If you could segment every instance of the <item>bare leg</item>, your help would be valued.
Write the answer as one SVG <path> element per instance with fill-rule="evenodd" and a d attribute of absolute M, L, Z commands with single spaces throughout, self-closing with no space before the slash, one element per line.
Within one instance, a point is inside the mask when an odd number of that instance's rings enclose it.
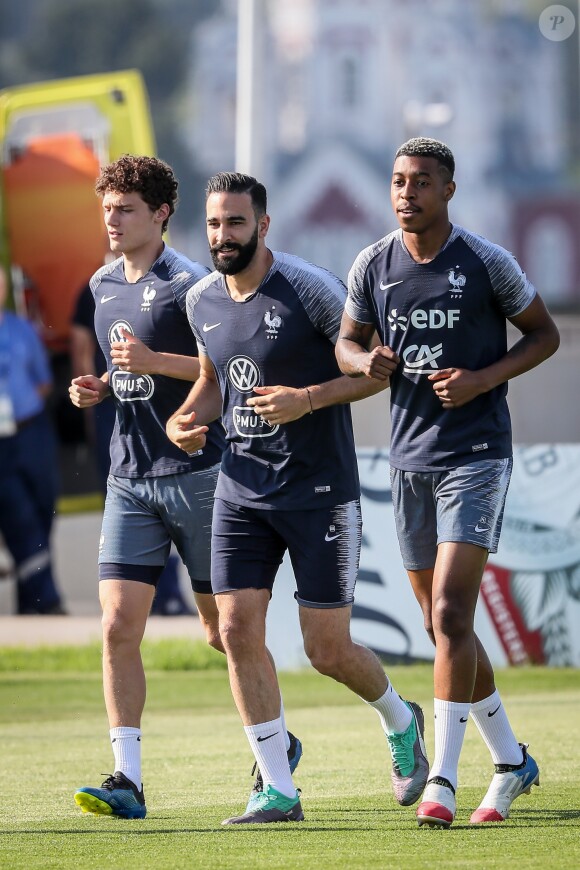
<path fill-rule="evenodd" d="M 140 651 L 140 647 L 155 590 L 153 586 L 142 582 L 122 580 L 101 580 L 99 586 L 99 593 L 103 614 L 103 684 L 105 701 L 110 727 L 126 726 L 139 728 L 145 701 L 146 691 L 145 676 Z"/>
<path fill-rule="evenodd" d="M 381 664 L 375 654 L 365 647 L 353 642 L 350 635 L 350 627 L 351 607 L 327 609 L 309 608 L 301 606 L 299 612 L 306 654 L 316 670 L 342 683 L 366 701 L 374 701 L 383 695 L 388 687 L 388 680 Z"/>
<path fill-rule="evenodd" d="M 219 627 L 219 613 L 215 597 L 211 594 L 195 593 L 195 600 L 199 618 L 206 635 L 206 640 L 211 647 L 222 653 L 226 652 L 220 636 Z M 275 663 L 270 651 L 266 648 L 266 652 L 273 670 L 276 671 Z"/>
<path fill-rule="evenodd" d="M 245 589 L 234 592 L 221 593 L 216 598 L 219 615 L 219 633 L 227 656 L 231 690 L 242 721 L 245 726 L 253 725 L 277 719 L 280 715 L 280 693 L 276 673 L 265 645 L 265 620 L 270 597 L 269 589 Z"/>
<path fill-rule="evenodd" d="M 473 630 L 473 616 L 481 579 L 487 556 L 486 551 L 471 545 L 451 544 L 441 544 L 439 550 L 436 568 L 408 572 L 415 596 L 422 610 L 425 628 L 434 645 L 437 641 L 433 625 L 435 607 L 433 600 L 434 577 L 437 570 L 437 604 L 439 611 L 446 610 L 449 595 L 454 595 L 450 590 L 455 588 L 454 579 L 464 571 L 468 589 L 471 585 L 475 595 L 475 601 L 472 594 L 468 595 L 471 617 L 469 621 L 471 625 L 474 648 L 468 640 L 468 660 L 461 663 L 468 666 L 467 684 L 473 681 L 472 697 L 460 699 L 474 702 L 490 696 L 495 690 L 493 669 L 483 645 Z M 453 553 L 447 552 L 448 548 L 465 548 L 476 552 L 466 554 L 468 558 L 456 559 Z M 445 680 L 450 669 L 449 663 L 441 667 L 442 679 Z M 457 607 L 461 606 L 463 584 L 459 583 Z M 447 659 L 454 643 L 450 641 L 444 645 L 447 651 L 443 658 Z M 475 650 L 475 679 L 471 672 L 473 668 L 473 650 Z M 436 697 L 446 697 L 437 694 L 440 689 L 438 680 L 435 692 Z M 453 670 L 457 669 L 457 662 L 453 662 Z M 445 624 L 450 626 L 450 621 L 446 619 Z"/>

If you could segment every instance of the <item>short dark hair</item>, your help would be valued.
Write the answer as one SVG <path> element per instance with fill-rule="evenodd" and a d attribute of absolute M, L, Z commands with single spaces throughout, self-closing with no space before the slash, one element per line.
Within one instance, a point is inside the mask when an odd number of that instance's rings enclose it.
<path fill-rule="evenodd" d="M 206 187 L 206 201 L 212 193 L 248 193 L 251 198 L 252 204 L 256 217 L 262 216 L 267 213 L 267 195 L 266 188 L 252 176 L 236 172 L 220 172 L 210 178 Z"/>
<path fill-rule="evenodd" d="M 95 192 L 101 197 L 108 191 L 123 193 L 138 193 L 151 210 L 155 211 L 164 204 L 169 205 L 170 212 L 161 229 L 164 233 L 167 229 L 169 218 L 174 214 L 177 201 L 178 182 L 171 167 L 163 161 L 155 157 L 124 155 L 115 161 L 102 167 L 95 185 Z"/>
<path fill-rule="evenodd" d="M 455 159 L 449 147 L 443 143 L 437 140 L 425 137 L 417 137 L 410 139 L 399 147 L 395 156 L 395 161 L 399 156 L 422 157 L 431 157 L 437 160 L 440 166 L 448 172 L 449 176 L 449 180 L 453 180 L 455 169 Z"/>

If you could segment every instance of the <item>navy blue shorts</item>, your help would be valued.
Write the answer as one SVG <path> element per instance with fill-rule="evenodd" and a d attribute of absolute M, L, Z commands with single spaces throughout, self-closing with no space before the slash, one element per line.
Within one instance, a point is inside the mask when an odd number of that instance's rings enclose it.
<path fill-rule="evenodd" d="M 434 568 L 438 544 L 445 542 L 472 543 L 495 554 L 499 542 L 505 502 L 513 464 L 511 458 L 475 462 L 440 472 L 420 472 L 391 469 L 391 482 L 395 522 L 403 563 L 406 569 L 413 571 Z"/>
<path fill-rule="evenodd" d="M 275 577 L 287 549 L 293 569 L 297 588 L 295 597 L 300 605 L 315 608 L 332 608 L 350 606 L 353 602 L 361 548 L 362 526 L 361 510 L 359 500 L 331 507 L 305 511 L 264 510 L 238 505 L 216 498 L 214 505 L 212 537 L 211 569 L 212 587 L 214 594 L 252 588 L 272 590 Z"/>
<path fill-rule="evenodd" d="M 99 550 L 99 579 L 127 579 L 156 585 L 168 558 L 173 541 L 188 571 L 194 592 L 211 594 L 210 571 L 210 553 L 211 521 L 214 495 L 219 469 L 218 465 L 208 469 L 158 477 L 132 479 L 109 475 Z"/>

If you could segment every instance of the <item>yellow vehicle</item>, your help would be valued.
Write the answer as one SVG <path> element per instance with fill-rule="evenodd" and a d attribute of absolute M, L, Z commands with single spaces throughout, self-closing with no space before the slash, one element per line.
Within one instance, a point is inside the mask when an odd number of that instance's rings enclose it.
<path fill-rule="evenodd" d="M 79 290 L 102 263 L 108 248 L 99 202 L 94 192 L 94 183 L 100 167 L 126 153 L 155 155 L 155 145 L 147 95 L 141 75 L 136 69 L 24 85 L 0 91 L 0 256 L 12 277 L 13 296 L 17 310 L 36 322 L 48 347 L 56 353 L 66 350 L 71 316 Z"/>

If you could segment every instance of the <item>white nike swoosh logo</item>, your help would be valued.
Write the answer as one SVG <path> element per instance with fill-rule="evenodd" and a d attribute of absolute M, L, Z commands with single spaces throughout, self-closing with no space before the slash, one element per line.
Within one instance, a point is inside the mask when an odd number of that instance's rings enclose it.
<path fill-rule="evenodd" d="M 216 328 L 221 325 L 221 322 L 211 325 L 207 325 L 205 322 L 202 328 L 203 332 L 206 333 Z"/>
<path fill-rule="evenodd" d="M 401 283 L 403 283 L 403 280 L 385 284 L 381 280 L 380 285 L 380 289 L 382 290 L 386 290 Z"/>
<path fill-rule="evenodd" d="M 340 537 L 340 534 L 332 536 L 329 536 L 328 532 L 325 536 L 325 541 L 330 542 Z"/>
<path fill-rule="evenodd" d="M 103 304 L 113 299 L 117 298 L 117 296 L 116 295 L 108 296 L 103 295 L 100 300 L 101 304 Z"/>
<path fill-rule="evenodd" d="M 488 530 L 488 527 L 484 526 L 485 527 L 481 527 L 478 525 L 475 526 L 475 531 L 478 532 L 483 532 Z"/>

